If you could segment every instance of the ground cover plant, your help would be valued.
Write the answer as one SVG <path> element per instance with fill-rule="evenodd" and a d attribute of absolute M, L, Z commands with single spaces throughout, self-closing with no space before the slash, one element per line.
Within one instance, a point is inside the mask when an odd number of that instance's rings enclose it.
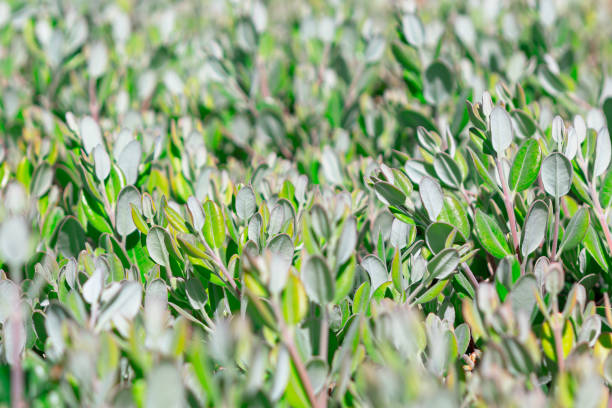
<path fill-rule="evenodd" d="M 174 407 L 501 406 L 609 407 L 612 380 L 611 235 L 612 28 L 610 3 L 603 0 L 421 1 L 163 0 L 38 1 L 3 0 L 0 9 L 0 406 Z"/>

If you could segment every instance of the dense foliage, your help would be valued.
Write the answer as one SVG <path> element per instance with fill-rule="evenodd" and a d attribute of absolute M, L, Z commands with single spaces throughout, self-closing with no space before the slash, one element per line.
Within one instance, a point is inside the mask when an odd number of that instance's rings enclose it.
<path fill-rule="evenodd" d="M 0 13 L 0 405 L 156 407 L 201 406 L 450 406 L 607 406 L 612 383 L 611 224 L 612 31 L 610 3 L 605 0 L 429 1 L 177 0 L 3 1 Z"/>

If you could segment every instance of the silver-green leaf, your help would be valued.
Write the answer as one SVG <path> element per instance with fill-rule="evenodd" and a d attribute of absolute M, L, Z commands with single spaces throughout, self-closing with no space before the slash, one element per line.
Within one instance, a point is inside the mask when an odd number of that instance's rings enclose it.
<path fill-rule="evenodd" d="M 570 162 L 562 153 L 554 152 L 545 158 L 542 163 L 541 170 L 542 182 L 546 192 L 556 198 L 559 198 L 567 194 L 570 190 L 572 183 L 573 170 Z"/>

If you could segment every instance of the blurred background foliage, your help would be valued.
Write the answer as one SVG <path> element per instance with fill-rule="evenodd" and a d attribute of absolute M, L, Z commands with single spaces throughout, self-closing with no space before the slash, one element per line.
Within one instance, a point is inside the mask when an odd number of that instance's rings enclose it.
<path fill-rule="evenodd" d="M 612 5 L 606 0 L 431 1 L 321 0 L 0 1 L 0 356 L 0 404 L 17 406 L 111 406 L 132 407 L 219 406 L 607 406 L 612 374 L 612 317 L 608 209 L 612 202 L 609 129 L 612 119 Z"/>

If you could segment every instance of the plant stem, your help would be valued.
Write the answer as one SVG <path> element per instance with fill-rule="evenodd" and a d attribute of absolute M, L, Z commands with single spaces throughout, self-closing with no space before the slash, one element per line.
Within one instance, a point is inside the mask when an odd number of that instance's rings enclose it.
<path fill-rule="evenodd" d="M 423 288 L 424 284 L 424 280 L 421 280 L 421 281 L 414 290 L 410 294 L 407 298 L 405 302 L 411 305 L 412 305 L 411 302 L 421 289 Z"/>
<path fill-rule="evenodd" d="M 99 107 L 96 94 L 96 81 L 93 77 L 89 81 L 89 105 L 90 113 L 93 118 L 96 122 L 99 122 Z"/>
<path fill-rule="evenodd" d="M 305 391 L 312 407 L 318 408 L 319 406 L 316 396 L 306 369 L 298 352 L 289 329 L 286 325 L 277 301 L 273 301 L 272 303 L 280 329 L 281 338 L 287 349 L 294 364 Z"/>
<path fill-rule="evenodd" d="M 516 220 L 514 212 L 514 208 L 513 199 L 508 186 L 507 181 L 503 173 L 501 162 L 496 157 L 496 165 L 498 172 L 503 191 L 503 199 L 506 209 L 508 216 L 512 238 L 514 251 L 518 254 L 519 242 L 517 230 L 516 225 Z"/>
<path fill-rule="evenodd" d="M 479 284 L 475 276 L 466 262 L 462 262 L 462 266 L 466 274 L 472 284 L 476 290 L 479 288 Z"/>
<path fill-rule="evenodd" d="M 106 191 L 105 184 L 102 180 L 100 183 L 101 194 L 103 199 L 103 204 L 111 222 L 112 228 L 116 228 L 115 214 L 108 198 L 107 192 Z"/>
<path fill-rule="evenodd" d="M 328 313 L 327 306 L 323 305 L 321 309 L 322 314 L 321 319 L 319 351 L 319 355 L 327 364 L 328 358 L 329 329 Z M 327 408 L 327 387 L 323 386 L 319 392 L 318 397 L 318 406 L 321 408 Z"/>
<path fill-rule="evenodd" d="M 26 333 L 21 331 L 23 326 L 22 319 L 22 309 L 20 299 L 18 299 L 17 306 L 13 310 L 7 324 L 10 325 L 13 333 L 17 333 L 18 339 L 13 342 L 13 349 L 6 352 L 12 354 L 11 374 L 11 404 L 12 408 L 21 408 L 26 407 L 24 399 L 24 378 L 20 345 L 20 336 Z M 21 269 L 13 266 L 11 275 L 15 284 L 21 285 Z"/>
<path fill-rule="evenodd" d="M 564 357 L 562 339 L 562 333 L 563 323 L 560 328 L 557 320 L 560 316 L 558 308 L 558 301 L 556 296 L 552 299 L 553 305 L 553 319 L 550 320 L 550 322 L 553 332 L 555 344 L 555 349 L 557 357 L 558 363 L 558 367 L 560 372 L 564 371 Z"/>
<path fill-rule="evenodd" d="M 612 236 L 608 224 L 606 220 L 605 212 L 601 206 L 598 195 L 596 190 L 594 181 L 592 180 L 590 183 L 590 188 L 591 198 L 593 202 L 596 215 L 604 233 L 608 247 L 608 253 L 612 253 Z"/>
<path fill-rule="evenodd" d="M 240 297 L 240 291 L 237 287 L 232 275 L 231 275 L 218 255 L 208 244 L 205 239 L 202 233 L 199 231 L 199 236 L 208 253 L 227 280 L 230 285 L 237 296 L 238 300 Z"/>
<path fill-rule="evenodd" d="M 557 253 L 557 247 L 559 230 L 560 218 L 560 210 L 559 199 L 557 196 L 555 199 L 555 221 L 554 226 L 553 239 L 551 257 L 551 261 L 556 261 Z"/>

